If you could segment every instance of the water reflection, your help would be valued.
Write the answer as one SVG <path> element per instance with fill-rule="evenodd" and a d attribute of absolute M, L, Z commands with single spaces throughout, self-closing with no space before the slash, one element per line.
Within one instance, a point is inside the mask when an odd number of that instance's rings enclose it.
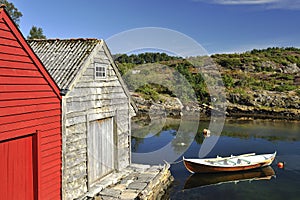
<path fill-rule="evenodd" d="M 170 199 L 229 199 L 233 200 L 246 199 L 299 199 L 300 193 L 299 184 L 300 186 L 300 122 L 270 121 L 255 120 L 251 121 L 247 121 L 227 120 L 224 127 L 221 135 L 217 143 L 207 157 L 226 156 L 248 153 L 252 152 L 259 153 L 273 152 L 276 150 L 278 154 L 272 166 L 276 174 L 276 179 L 272 178 L 268 181 L 240 181 L 239 184 L 211 184 L 204 187 L 199 186 L 202 177 L 192 176 L 191 179 L 195 184 L 187 185 L 190 174 L 181 162 L 171 165 L 171 172 L 175 180 L 173 185 L 170 189 Z M 139 133 L 147 136 L 142 139 L 132 137 L 132 151 L 138 153 L 156 151 L 170 143 L 170 155 L 175 154 L 174 152 L 186 149 L 178 143 L 186 143 L 184 136 L 175 140 L 180 122 L 180 120 L 171 119 L 167 119 L 162 131 L 155 133 L 150 133 L 146 131 Z M 198 157 L 199 150 L 203 144 L 205 140 L 215 137 L 213 130 L 209 128 L 212 132 L 210 138 L 204 138 L 202 133 L 203 129 L 209 127 L 209 121 L 199 121 L 198 132 L 194 132 L 194 140 L 184 154 L 186 158 Z M 164 159 L 169 157 L 169 152 L 158 156 L 148 157 L 147 160 L 133 157 L 132 162 L 136 163 L 153 164 L 157 164 L 162 163 Z M 276 165 L 278 161 L 285 162 L 285 169 L 278 169 Z M 207 176 L 206 181 L 213 178 Z M 131 131 L 138 131 L 136 128 Z M 178 161 L 182 160 L 181 156 Z"/>
<path fill-rule="evenodd" d="M 184 119 L 176 120 L 177 123 L 173 123 L 173 120 L 166 120 L 165 125 L 162 129 L 158 131 L 154 131 L 148 124 L 144 126 L 136 126 L 137 122 L 132 128 L 132 160 L 138 160 L 140 163 L 157 164 L 163 163 L 164 160 L 168 162 L 173 162 L 177 159 L 181 157 L 187 150 L 194 141 L 195 135 L 197 133 L 199 121 L 197 120 L 189 120 L 182 117 Z M 152 145 L 150 146 L 143 146 L 144 142 Z M 149 125 L 153 124 L 151 121 L 151 120 Z M 173 128 L 177 127 L 177 129 Z"/>
<path fill-rule="evenodd" d="M 154 156 L 153 159 L 149 158 L 143 160 L 137 160 L 140 162 L 146 162 L 154 159 L 158 162 L 156 163 L 153 160 L 152 164 L 158 164 L 171 157 L 176 159 L 180 157 L 190 146 L 194 142 L 199 145 L 198 150 L 211 140 L 218 140 L 218 143 L 215 148 L 211 150 L 211 154 L 207 155 L 212 156 L 220 155 L 221 154 L 215 151 L 219 149 L 220 145 L 228 145 L 228 153 L 223 151 L 221 152 L 229 155 L 231 154 L 246 153 L 255 149 L 251 148 L 252 143 L 256 143 L 261 146 L 256 146 L 261 153 L 276 151 L 275 146 L 277 142 L 288 141 L 300 141 L 300 123 L 295 122 L 289 123 L 283 121 L 279 122 L 273 121 L 261 121 L 257 120 L 249 121 L 227 121 L 224 127 L 220 138 L 214 135 L 214 132 L 211 133 L 212 137 L 203 137 L 203 130 L 208 127 L 210 121 L 200 121 L 199 125 L 193 121 L 187 121 L 183 124 L 180 124 L 181 120 L 179 119 L 166 119 L 163 128 L 156 130 L 154 127 L 160 122 L 156 121 L 150 121 L 150 127 L 146 120 L 141 120 L 135 123 L 132 129 L 133 134 L 132 139 L 132 153 L 145 153 L 157 152 L 164 149 L 165 151 L 159 155 L 161 157 Z M 193 157 L 200 157 L 196 153 Z M 240 149 L 244 144 L 244 150 Z M 254 142 L 249 142 L 250 139 Z M 143 159 L 144 155 L 141 156 Z M 267 143 L 268 141 L 272 143 Z"/>
<path fill-rule="evenodd" d="M 240 181 L 244 181 L 265 180 L 269 180 L 276 175 L 272 167 L 268 166 L 263 168 L 245 171 L 239 172 L 214 173 L 204 174 L 196 174 L 198 173 L 193 174 L 187 178 L 184 185 L 184 189 L 190 189 L 199 187 L 203 187 L 207 186 L 220 184 L 229 183 L 233 182 L 236 183 Z"/>

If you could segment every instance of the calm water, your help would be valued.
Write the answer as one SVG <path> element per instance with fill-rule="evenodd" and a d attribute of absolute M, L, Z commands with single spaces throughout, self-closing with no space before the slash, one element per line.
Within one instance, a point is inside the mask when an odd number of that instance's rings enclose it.
<path fill-rule="evenodd" d="M 162 123 L 165 125 L 156 129 L 146 124 L 133 125 L 133 131 L 132 146 L 133 162 L 139 163 L 158 164 L 165 160 L 171 161 L 175 162 L 176 155 L 178 163 L 171 165 L 171 172 L 175 180 L 173 185 L 170 189 L 170 198 L 173 199 L 273 199 L 300 199 L 300 122 L 266 121 L 245 121 L 227 120 L 220 137 L 216 136 L 212 133 L 212 137 L 218 138 L 217 142 L 206 157 L 225 156 L 254 152 L 259 153 L 271 153 L 277 150 L 277 155 L 276 159 L 270 168 L 264 169 L 264 171 L 256 170 L 245 173 L 221 174 L 211 174 L 191 175 L 185 168 L 182 162 L 182 155 L 186 157 L 198 157 L 201 147 L 206 139 L 199 133 L 210 125 L 208 121 L 200 121 L 198 131 L 198 133 L 190 133 L 187 127 L 186 132 L 187 138 L 192 137 L 192 141 L 182 139 L 178 140 L 178 130 L 180 127 L 180 121 L 172 119 Z M 285 162 L 285 169 L 279 169 L 276 165 L 279 160 Z"/>

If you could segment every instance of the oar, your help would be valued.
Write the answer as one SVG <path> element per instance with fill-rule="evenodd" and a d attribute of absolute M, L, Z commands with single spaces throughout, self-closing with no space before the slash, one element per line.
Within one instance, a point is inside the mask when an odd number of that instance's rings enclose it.
<path fill-rule="evenodd" d="M 217 161 L 229 159 L 242 157 L 246 157 L 255 155 L 255 153 L 247 153 L 249 154 L 244 154 L 235 156 L 225 157 L 218 157 L 213 160 L 216 161 Z"/>

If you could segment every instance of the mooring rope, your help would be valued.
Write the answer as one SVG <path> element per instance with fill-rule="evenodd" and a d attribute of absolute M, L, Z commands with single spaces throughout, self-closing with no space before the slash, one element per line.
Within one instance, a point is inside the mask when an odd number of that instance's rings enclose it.
<path fill-rule="evenodd" d="M 183 159 L 178 161 L 170 163 L 169 162 L 170 165 L 175 164 L 177 164 L 183 162 Z"/>

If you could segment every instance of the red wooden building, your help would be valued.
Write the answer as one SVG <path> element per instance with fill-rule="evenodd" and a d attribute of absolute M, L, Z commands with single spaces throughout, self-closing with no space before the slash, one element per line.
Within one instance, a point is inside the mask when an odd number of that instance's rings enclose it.
<path fill-rule="evenodd" d="M 61 199 L 61 194 L 61 97 L 58 87 L 35 54 L 29 46 L 19 30 L 3 7 L 1 5 L 0 12 L 0 199 L 7 199 L 11 200 L 18 199 Z"/>

